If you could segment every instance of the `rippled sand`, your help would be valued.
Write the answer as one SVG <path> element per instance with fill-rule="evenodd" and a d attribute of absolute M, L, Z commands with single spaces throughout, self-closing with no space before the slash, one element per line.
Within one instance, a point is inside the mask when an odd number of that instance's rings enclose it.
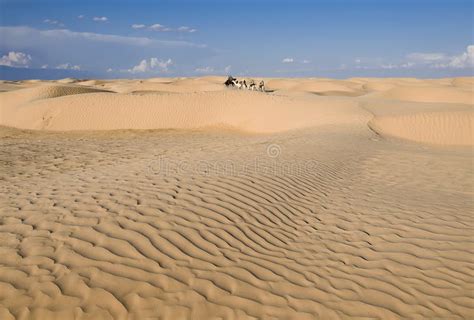
<path fill-rule="evenodd" d="M 163 80 L 72 83 L 3 83 L 6 92 L 0 94 L 2 122 L 53 130 L 55 125 L 74 122 L 67 108 L 90 108 L 85 102 L 97 95 L 113 108 L 114 95 L 123 95 L 122 111 L 141 105 L 133 98 L 142 99 L 161 109 L 156 121 L 129 112 L 129 124 L 165 124 L 159 114 L 167 113 L 167 119 L 181 129 L 139 130 L 85 131 L 37 131 L 0 126 L 0 319 L 449 319 L 470 319 L 474 311 L 474 196 L 474 179 L 472 145 L 472 102 L 465 99 L 471 79 L 451 79 L 427 81 L 412 79 L 293 80 L 275 79 L 266 81 L 271 93 L 234 92 L 221 88 L 219 77 L 198 80 L 180 79 L 168 84 Z M 178 102 L 193 98 L 192 88 L 199 92 L 193 102 L 196 109 L 209 98 L 208 114 L 214 118 L 193 118 L 189 107 Z M 67 95 L 51 95 L 50 86 L 71 86 Z M 424 92 L 434 86 L 444 87 L 436 101 Z M 181 118 L 162 105 L 168 100 L 169 105 L 184 108 Z M 275 108 L 266 118 L 257 118 L 263 114 L 256 101 L 264 103 L 262 109 Z M 43 122 L 41 112 L 53 112 L 49 121 Z M 88 124 L 89 114 L 75 122 Z M 32 118 L 22 117 L 27 107 Z M 239 105 L 246 100 L 252 108 Z M 166 93 L 149 93 L 152 88 Z M 228 116 L 226 105 L 235 117 Z"/>

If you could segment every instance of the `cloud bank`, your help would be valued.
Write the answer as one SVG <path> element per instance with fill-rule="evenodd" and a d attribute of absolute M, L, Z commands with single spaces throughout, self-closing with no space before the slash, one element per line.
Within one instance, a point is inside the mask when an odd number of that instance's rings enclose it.
<path fill-rule="evenodd" d="M 450 55 L 443 53 L 412 53 L 407 55 L 408 63 L 412 63 L 413 66 L 417 65 L 420 66 L 427 66 L 431 68 L 452 68 L 456 69 L 467 68 L 474 68 L 474 45 L 468 45 L 465 51 L 457 55 Z"/>
<path fill-rule="evenodd" d="M 81 68 L 79 65 L 73 65 L 69 63 L 65 63 L 57 66 L 56 69 L 65 70 L 74 70 L 78 71 L 82 69 Z"/>
<path fill-rule="evenodd" d="M 186 26 L 181 26 L 177 28 L 174 28 L 168 27 L 158 23 L 154 23 L 156 24 L 149 25 L 148 27 L 144 24 L 133 24 L 130 26 L 134 29 L 143 29 L 147 28 L 149 30 L 160 32 L 174 32 L 189 33 L 193 33 L 197 31 L 197 29 Z"/>
<path fill-rule="evenodd" d="M 12 51 L 7 54 L 1 57 L 0 60 L 0 65 L 14 67 L 27 68 L 29 65 L 32 59 L 30 55 L 22 52 L 18 52 Z"/>
<path fill-rule="evenodd" d="M 147 60 L 145 59 L 141 60 L 139 64 L 127 70 L 129 72 L 134 74 L 137 73 L 144 73 L 154 71 L 162 72 L 166 72 L 168 71 L 168 67 L 172 65 L 173 63 L 174 62 L 170 59 L 164 60 L 159 60 L 158 58 L 154 57 Z"/>
<path fill-rule="evenodd" d="M 20 47 L 27 45 L 30 42 L 36 43 L 49 40 L 54 40 L 57 48 L 58 43 L 55 41 L 62 41 L 60 46 L 64 46 L 68 40 L 81 40 L 117 44 L 140 46 L 182 47 L 205 47 L 205 45 L 197 44 L 191 42 L 175 40 L 158 40 L 145 37 L 135 37 L 97 33 L 72 31 L 67 29 L 59 29 L 41 30 L 28 27 L 0 27 L 0 35 L 2 39 L 2 44 Z"/>
<path fill-rule="evenodd" d="M 195 61 L 209 57 L 213 51 L 205 45 L 183 40 L 164 39 L 142 36 L 131 36 L 90 32 L 81 32 L 58 28 L 42 30 L 25 26 L 0 26 L 0 56 L 7 55 L 2 61 L 4 65 L 36 68 L 40 68 L 44 65 L 57 66 L 67 62 L 72 66 L 80 66 L 81 71 L 86 70 L 95 72 L 99 70 L 108 76 L 119 75 L 121 70 L 133 70 L 133 62 L 140 61 L 145 57 L 155 57 L 158 51 L 162 57 L 172 57 L 174 61 L 182 61 L 177 68 L 173 68 L 174 72 L 187 72 L 194 70 Z M 14 61 L 15 57 L 9 57 L 8 52 L 21 53 L 28 53 L 33 59 L 27 64 Z M 108 73 L 104 71 L 109 67 L 117 71 Z M 155 62 L 147 61 L 153 70 Z M 189 60 L 190 55 L 196 60 Z M 133 72 L 139 72 L 140 67 Z M 16 60 L 20 61 L 19 55 Z"/>
<path fill-rule="evenodd" d="M 107 22 L 108 20 L 108 18 L 104 16 L 100 17 L 93 17 L 93 21 L 100 22 Z"/>

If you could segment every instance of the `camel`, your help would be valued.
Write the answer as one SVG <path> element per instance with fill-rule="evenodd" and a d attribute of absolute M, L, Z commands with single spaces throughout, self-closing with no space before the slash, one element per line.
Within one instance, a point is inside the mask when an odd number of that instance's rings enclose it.
<path fill-rule="evenodd" d="M 249 80 L 248 84 L 245 79 L 243 80 L 236 80 L 238 79 L 231 77 L 233 76 L 228 76 L 228 77 L 224 84 L 228 87 L 235 87 L 239 89 L 249 89 L 247 90 L 266 92 L 264 81 L 262 80 L 257 87 L 256 83 L 253 79 L 249 79 Z"/>

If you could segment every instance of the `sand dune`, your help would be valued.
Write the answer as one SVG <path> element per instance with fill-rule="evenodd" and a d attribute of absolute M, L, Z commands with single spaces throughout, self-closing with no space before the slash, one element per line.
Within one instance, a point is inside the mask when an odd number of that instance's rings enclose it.
<path fill-rule="evenodd" d="M 2 103 L 5 108 L 11 104 L 17 106 L 22 105 L 28 102 L 32 102 L 36 100 L 50 99 L 59 97 L 64 96 L 88 93 L 103 92 L 106 90 L 92 88 L 86 88 L 78 86 L 66 85 L 46 84 L 7 93 L 2 96 Z"/>
<path fill-rule="evenodd" d="M 456 87 L 432 86 L 426 86 L 408 87 L 405 86 L 401 87 L 396 87 L 380 93 L 374 96 L 388 99 L 421 102 L 438 102 L 453 103 L 474 104 L 474 93 L 471 87 L 471 91 L 467 88 L 463 89 Z"/>
<path fill-rule="evenodd" d="M 474 78 L 456 78 L 451 80 L 451 83 L 453 86 L 466 88 L 467 89 L 471 91 L 474 85 Z"/>
<path fill-rule="evenodd" d="M 356 122 L 365 117 L 366 110 L 377 116 L 368 123 L 370 128 L 384 135 L 433 144 L 451 144 L 472 145 L 472 117 L 473 91 L 468 89 L 470 78 L 432 80 L 404 79 L 352 79 L 341 81 L 326 79 L 266 79 L 268 88 L 274 94 L 267 94 L 226 89 L 222 84 L 224 78 L 214 77 L 199 78 L 155 79 L 136 81 L 99 81 L 95 80 L 75 81 L 69 78 L 59 82 L 76 83 L 67 85 L 50 83 L 42 84 L 35 83 L 31 88 L 12 89 L 11 85 L 5 88 L 13 91 L 0 95 L 2 118 L 0 124 L 24 129 L 67 130 L 165 129 L 187 129 L 209 127 L 229 128 L 254 132 L 275 132 L 322 125 Z M 401 101 L 390 109 L 389 118 L 384 114 L 380 117 L 378 107 L 360 108 L 367 104 L 373 106 L 383 105 L 389 101 Z M 462 114 L 444 105 L 439 108 L 439 102 L 463 106 Z M 428 102 L 433 105 L 423 104 L 402 108 L 403 101 Z M 411 114 L 421 107 L 423 114 L 406 116 L 407 109 Z M 311 93 L 317 97 L 311 97 L 303 93 Z"/>
<path fill-rule="evenodd" d="M 32 97 L 28 88 L 24 94 L 21 90 L 12 92 L 15 98 L 5 97 L 4 102 L 5 118 L 2 124 L 25 129 L 74 130 L 152 129 L 184 129 L 208 127 L 225 127 L 256 132 L 273 132 L 331 123 L 347 123 L 358 112 L 351 100 L 323 99 L 316 101 L 301 101 L 295 105 L 289 98 L 272 96 L 261 93 L 232 90 L 213 93 L 199 93 L 175 95 L 164 94 L 160 95 L 126 95 L 110 93 L 78 94 L 86 92 L 86 88 L 54 87 L 60 90 L 54 99 L 44 99 L 39 94 Z M 35 93 L 44 94 L 46 90 L 36 90 Z M 325 108 L 329 104 L 333 105 L 332 109 Z M 26 98 L 30 103 L 25 105 Z"/>
<path fill-rule="evenodd" d="M 394 137 L 424 143 L 440 145 L 459 145 L 472 146 L 474 142 L 474 113 L 473 106 L 468 104 L 450 103 L 427 103 L 396 101 L 390 101 L 366 99 L 360 105 L 373 114 L 373 118 L 368 123 L 370 128 L 385 137 Z"/>
<path fill-rule="evenodd" d="M 384 135 L 388 135 L 424 143 L 452 145 L 472 145 L 474 140 L 474 112 L 427 112 L 391 117 L 376 117 L 370 123 L 370 127 L 374 130 Z"/>
<path fill-rule="evenodd" d="M 409 79 L 265 79 L 270 93 L 251 92 L 226 89 L 221 77 L 134 80 L 80 80 L 0 82 L 0 176 L 0 319 L 470 319 L 474 311 L 474 257 L 473 224 L 474 174 L 472 169 L 473 113 L 471 78 L 429 80 Z"/>

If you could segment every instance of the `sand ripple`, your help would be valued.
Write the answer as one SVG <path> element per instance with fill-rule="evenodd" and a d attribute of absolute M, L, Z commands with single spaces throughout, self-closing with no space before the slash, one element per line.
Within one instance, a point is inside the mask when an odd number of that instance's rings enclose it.
<path fill-rule="evenodd" d="M 2 129 L 0 160 L 8 175 L 3 175 L 1 220 L 0 313 L 3 318 L 67 318 L 142 319 L 147 317 L 205 319 L 217 318 L 234 319 L 332 319 L 347 318 L 376 319 L 469 318 L 474 306 L 472 216 L 473 182 L 469 153 L 438 151 L 436 155 L 412 146 L 380 141 L 365 126 L 332 128 L 315 129 L 271 136 L 242 136 L 234 133 L 118 132 L 111 134 L 31 134 Z M 278 158 L 268 157 L 266 149 L 269 143 L 280 145 L 281 153 Z M 225 161 L 237 164 L 233 172 L 213 166 Z M 188 165 L 202 160 L 211 165 L 194 167 Z"/>

